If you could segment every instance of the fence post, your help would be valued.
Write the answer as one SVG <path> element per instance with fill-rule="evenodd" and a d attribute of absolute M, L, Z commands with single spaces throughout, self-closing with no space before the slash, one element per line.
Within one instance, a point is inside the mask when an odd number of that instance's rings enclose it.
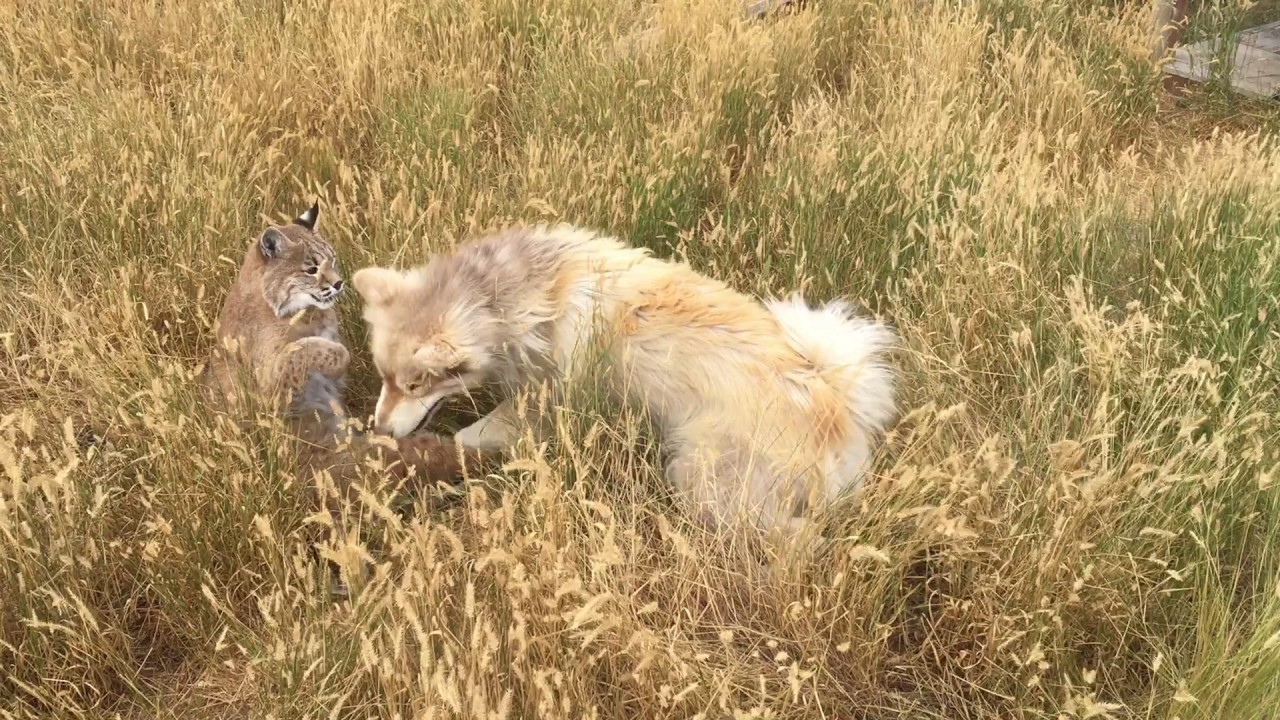
<path fill-rule="evenodd" d="M 1170 48 L 1177 44 L 1187 20 L 1188 6 L 1188 0 L 1154 0 L 1151 50 L 1153 55 L 1153 59 L 1157 61 L 1162 60 Z"/>

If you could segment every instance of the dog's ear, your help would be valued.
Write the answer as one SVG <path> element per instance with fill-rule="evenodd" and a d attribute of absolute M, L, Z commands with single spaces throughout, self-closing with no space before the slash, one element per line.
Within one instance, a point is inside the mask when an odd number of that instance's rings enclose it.
<path fill-rule="evenodd" d="M 400 272 L 389 268 L 373 267 L 366 267 L 356 272 L 352 277 L 352 285 L 368 304 L 378 306 L 386 305 L 392 302 L 399 293 L 404 283 L 404 279 Z"/>
<path fill-rule="evenodd" d="M 277 257 L 284 251 L 289 242 L 288 238 L 276 228 L 269 228 L 264 231 L 259 240 L 259 248 L 263 257 L 269 259 Z"/>
<path fill-rule="evenodd" d="M 310 231 L 314 231 L 318 220 L 319 211 L 318 200 L 313 203 L 313 206 L 294 219 L 293 223 L 301 226 Z"/>
<path fill-rule="evenodd" d="M 434 370 L 449 364 L 447 360 L 454 351 L 438 340 L 430 340 L 415 351 L 411 357 L 412 362 L 421 369 Z"/>

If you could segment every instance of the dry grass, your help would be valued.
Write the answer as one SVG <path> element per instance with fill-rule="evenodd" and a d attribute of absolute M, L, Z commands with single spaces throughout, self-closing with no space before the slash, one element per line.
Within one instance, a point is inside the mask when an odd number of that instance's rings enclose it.
<path fill-rule="evenodd" d="M 1280 367 L 1280 153 L 1266 132 L 1279 116 L 1257 105 L 1223 132 L 1172 130 L 1144 50 L 1146 3 L 1019 0 L 956 2 L 825 0 L 780 22 L 740 23 L 735 2 L 367 0 L 0 2 L 0 587 L 0 717 L 937 718 L 1269 718 L 1280 705 L 1280 439 L 1276 377 Z M 191 378 L 243 242 L 266 221 L 290 216 L 316 197 L 346 267 L 419 261 L 466 234 L 511 220 L 562 219 L 604 227 L 761 294 L 801 287 L 815 300 L 845 294 L 891 319 L 903 337 L 904 419 L 880 455 L 875 481 L 832 511 L 823 545 L 762 568 L 740 546 L 698 533 L 666 494 L 642 421 L 583 396 L 563 412 L 559 442 L 522 451 L 511 468 L 442 510 L 390 511 L 385 487 L 348 508 L 321 551 L 353 572 L 362 556 L 377 563 L 373 578 L 348 600 L 331 599 L 307 546 L 319 523 L 271 423 L 239 428 L 201 407 Z M 377 382 L 362 351 L 353 368 L 354 405 L 366 411 Z M 73 434 L 87 424 L 108 437 L 111 451 L 80 452 Z M 357 302 L 344 302 L 347 337 L 363 349 Z M 1174 113 L 1221 115 L 1222 98 Z"/>

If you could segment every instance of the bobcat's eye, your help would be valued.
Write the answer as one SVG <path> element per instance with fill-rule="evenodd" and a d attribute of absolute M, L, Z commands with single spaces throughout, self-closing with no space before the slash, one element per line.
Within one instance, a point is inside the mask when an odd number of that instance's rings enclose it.
<path fill-rule="evenodd" d="M 305 273 L 309 275 L 316 275 L 318 271 L 318 267 L 315 265 L 308 265 L 304 270 Z"/>

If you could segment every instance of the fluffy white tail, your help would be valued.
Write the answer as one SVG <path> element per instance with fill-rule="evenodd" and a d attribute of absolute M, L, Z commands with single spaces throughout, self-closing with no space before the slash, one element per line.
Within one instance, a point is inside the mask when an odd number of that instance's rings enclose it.
<path fill-rule="evenodd" d="M 775 299 L 765 303 L 782 327 L 791 346 L 810 361 L 822 374 L 833 378 L 845 392 L 847 408 L 865 434 L 874 435 L 883 432 L 896 416 L 894 376 L 885 356 L 897 341 L 895 332 L 886 325 L 855 315 L 846 302 L 835 300 L 819 308 L 810 308 L 797 293 L 784 300 Z"/>

